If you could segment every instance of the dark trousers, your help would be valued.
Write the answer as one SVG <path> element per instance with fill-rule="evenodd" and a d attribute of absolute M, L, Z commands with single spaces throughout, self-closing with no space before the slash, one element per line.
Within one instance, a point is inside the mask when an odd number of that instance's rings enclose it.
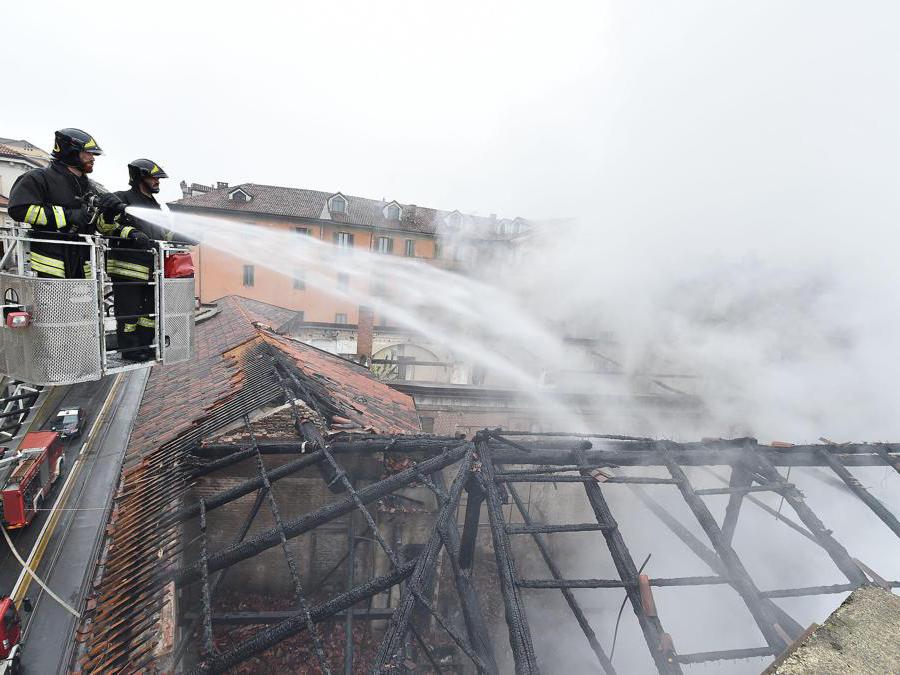
<path fill-rule="evenodd" d="M 117 319 L 117 334 L 119 350 L 147 347 L 153 344 L 156 332 L 154 313 L 154 287 L 143 283 L 135 283 L 137 279 L 110 274 L 111 280 L 118 285 L 113 286 L 113 300 L 114 312 Z"/>

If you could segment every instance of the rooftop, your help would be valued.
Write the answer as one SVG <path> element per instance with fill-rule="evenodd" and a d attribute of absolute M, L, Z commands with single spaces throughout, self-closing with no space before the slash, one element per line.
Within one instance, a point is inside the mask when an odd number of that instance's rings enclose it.
<path fill-rule="evenodd" d="M 691 443 L 623 436 L 484 429 L 470 438 L 421 435 L 413 399 L 375 380 L 364 368 L 279 333 L 293 312 L 231 295 L 196 326 L 197 360 L 152 371 L 131 437 L 99 564 L 100 573 L 82 619 L 76 668 L 85 671 L 277 672 L 301 663 L 312 672 L 336 671 L 355 657 L 366 670 L 423 672 L 439 661 L 444 672 L 559 672 L 588 664 L 614 674 L 608 642 L 589 623 L 614 613 L 614 604 L 582 608 L 586 595 L 570 589 L 618 589 L 633 610 L 623 616 L 631 642 L 616 658 L 675 675 L 686 665 L 738 659 L 770 660 L 806 639 L 804 618 L 774 599 L 846 593 L 876 581 L 886 588 L 900 587 L 900 581 L 885 581 L 845 549 L 782 467 L 830 467 L 850 500 L 855 496 L 900 537 L 900 523 L 850 471 L 858 466 L 900 470 L 900 444 L 764 445 L 751 438 L 711 439 Z M 732 543 L 744 499 L 764 511 L 773 526 L 809 540 L 843 584 L 767 589 L 757 585 Z M 711 643 L 690 623 L 672 616 L 693 611 L 687 588 L 696 592 L 733 591 L 747 641 L 733 649 L 696 652 L 689 645 Z M 668 553 L 661 535 L 636 545 L 653 517 L 660 519 L 654 534 L 677 537 L 707 569 L 699 576 L 666 575 L 661 566 Z M 866 638 L 889 654 L 899 615 L 893 598 L 878 600 Z M 562 649 L 545 630 L 549 618 L 574 638 Z M 623 490 L 633 495 L 634 507 L 614 515 L 609 503 Z M 274 595 L 249 588 L 279 575 L 285 580 Z M 751 491 L 784 497 L 784 513 L 757 499 Z M 554 533 L 584 538 L 579 548 L 556 547 Z M 655 560 L 645 573 L 626 542 Z M 846 627 L 863 620 L 866 604 L 862 613 L 844 615 Z M 821 644 L 836 646 L 836 622 Z M 788 547 L 778 557 L 809 554 Z M 653 593 L 667 593 L 658 612 Z M 232 576 L 230 589 L 219 584 L 230 569 Z M 578 579 L 579 562 L 593 578 Z M 720 526 L 712 505 L 725 511 Z M 728 507 L 707 496 L 727 496 Z M 707 470 L 725 466 L 731 476 Z M 591 559 L 573 560 L 571 549 Z"/>
<path fill-rule="evenodd" d="M 183 198 L 168 204 L 175 209 L 209 209 L 305 219 L 326 220 L 361 227 L 418 232 L 432 234 L 455 227 L 486 235 L 497 233 L 503 226 L 511 235 L 518 223 L 520 230 L 528 225 L 524 219 L 500 219 L 389 201 L 378 200 L 339 193 L 250 183 L 214 188 L 192 185 L 193 190 L 203 189 L 208 191 Z M 345 212 L 341 213 L 329 209 L 329 200 L 339 195 L 347 200 Z M 387 207 L 394 204 L 400 207 L 400 219 L 390 219 Z M 249 200 L 236 200 L 231 197 L 238 189 L 247 195 Z"/>

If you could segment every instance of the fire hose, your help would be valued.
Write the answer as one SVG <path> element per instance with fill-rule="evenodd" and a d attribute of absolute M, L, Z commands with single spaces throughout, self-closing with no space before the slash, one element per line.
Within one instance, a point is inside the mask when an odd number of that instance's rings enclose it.
<path fill-rule="evenodd" d="M 21 557 L 15 547 L 5 527 L 0 526 L 0 530 L 2 530 L 3 536 L 12 553 L 21 566 L 25 569 L 38 584 L 45 591 L 60 605 L 77 619 L 80 618 L 79 612 L 54 593 L 45 583 L 27 564 Z"/>

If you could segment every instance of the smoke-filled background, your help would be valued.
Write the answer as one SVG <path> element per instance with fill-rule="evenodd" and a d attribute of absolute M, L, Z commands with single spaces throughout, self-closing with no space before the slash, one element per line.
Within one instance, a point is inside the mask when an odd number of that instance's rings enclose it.
<path fill-rule="evenodd" d="M 36 2 L 5 6 L 3 23 L 12 28 L 2 40 L 6 101 L 1 134 L 49 145 L 52 129 L 72 124 L 90 130 L 106 150 L 93 176 L 112 189 L 124 186 L 126 161 L 146 155 L 161 163 L 174 179 L 164 183 L 163 198 L 178 198 L 177 182 L 229 180 L 307 187 L 504 217 L 575 218 L 517 278 L 504 269 L 503 282 L 527 293 L 535 317 L 617 330 L 633 366 L 653 357 L 673 359 L 705 375 L 712 409 L 729 429 L 796 440 L 900 437 L 895 415 L 897 283 L 893 260 L 900 148 L 897 22 L 900 9 L 888 2 L 852 6 L 837 2 L 546 3 L 342 3 L 204 2 L 124 7 L 119 3 L 64 4 Z M 64 106 L 41 104 L 47 95 Z"/>
<path fill-rule="evenodd" d="M 115 190 L 126 183 L 125 163 L 138 156 L 151 156 L 173 177 L 163 188 L 164 199 L 178 198 L 177 181 L 245 181 L 318 189 L 468 212 L 555 221 L 516 262 L 483 270 L 497 295 L 464 286 L 452 298 L 470 309 L 457 323 L 448 312 L 432 332 L 476 341 L 488 319 L 508 319 L 495 343 L 484 342 L 484 354 L 529 357 L 535 351 L 560 366 L 546 333 L 615 331 L 626 370 L 673 369 L 693 373 L 709 413 L 692 437 L 754 435 L 765 441 L 898 441 L 900 284 L 896 263 L 900 152 L 899 7 L 891 2 L 712 2 L 468 3 L 158 3 L 154 5 L 17 3 L 4 7 L 2 53 L 6 94 L 0 134 L 50 145 L 52 129 L 71 125 L 88 129 L 105 149 L 94 176 Z M 745 505 L 735 544 L 761 588 L 842 582 L 829 560 L 803 538 Z M 762 645 L 732 591 L 684 602 L 691 589 L 659 590 L 660 613 L 680 652 Z M 847 549 L 888 578 L 900 578 L 900 548 L 885 527 L 819 471 L 792 474 Z M 654 552 L 651 576 L 710 573 L 656 525 L 623 514 L 635 558 Z M 620 591 L 583 593 L 604 645 L 608 646 Z M 857 471 L 863 483 L 898 513 L 898 475 L 886 468 Z M 567 572 L 593 577 L 608 569 L 605 550 L 581 550 L 573 539 Z M 843 596 L 779 602 L 802 622 L 821 621 Z M 617 661 L 640 673 L 648 663 L 622 655 L 645 652 L 627 607 Z M 570 625 L 571 645 L 561 638 L 548 611 L 540 640 L 562 646 L 578 672 L 583 640 Z M 637 502 L 624 492 L 615 513 L 630 514 Z M 720 484 L 695 472 L 691 476 L 705 488 Z M 658 436 L 671 436 L 664 424 L 651 421 Z M 490 305 L 499 296 L 514 305 Z"/>

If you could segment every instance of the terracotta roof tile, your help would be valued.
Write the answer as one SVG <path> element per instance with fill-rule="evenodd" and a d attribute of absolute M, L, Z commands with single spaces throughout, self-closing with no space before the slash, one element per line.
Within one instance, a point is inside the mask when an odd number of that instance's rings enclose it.
<path fill-rule="evenodd" d="M 390 220 L 385 217 L 385 208 L 390 202 L 346 195 L 347 213 L 326 214 L 326 206 L 330 198 L 338 193 L 250 183 L 244 183 L 182 198 L 168 204 L 174 209 L 215 209 L 256 214 L 315 219 L 326 218 L 338 223 L 390 230 L 414 231 L 433 234 L 443 230 L 458 213 L 459 225 L 473 235 L 491 237 L 497 229 L 498 223 L 494 218 L 436 209 L 409 204 L 401 204 L 401 220 Z M 239 189 L 251 196 L 251 200 L 246 202 L 229 199 L 229 195 Z"/>

